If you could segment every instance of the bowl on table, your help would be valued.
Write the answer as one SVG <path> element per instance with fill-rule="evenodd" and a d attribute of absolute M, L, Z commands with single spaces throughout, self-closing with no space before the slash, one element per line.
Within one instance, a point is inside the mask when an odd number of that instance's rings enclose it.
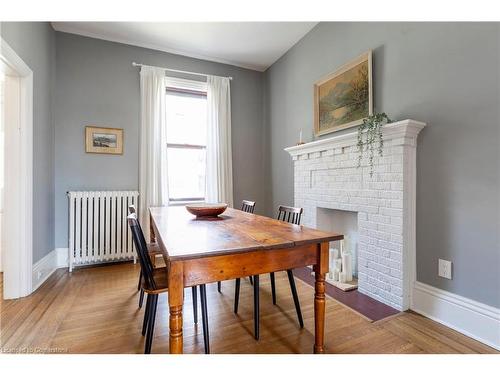
<path fill-rule="evenodd" d="M 186 210 L 197 217 L 216 217 L 221 214 L 225 211 L 228 205 L 224 203 L 200 203 L 196 204 L 190 204 L 185 206 Z"/>

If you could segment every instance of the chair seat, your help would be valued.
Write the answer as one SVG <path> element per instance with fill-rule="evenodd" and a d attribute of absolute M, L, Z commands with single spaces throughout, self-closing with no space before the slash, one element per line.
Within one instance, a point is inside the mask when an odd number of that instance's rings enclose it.
<path fill-rule="evenodd" d="M 168 289 L 168 272 L 165 266 L 160 268 L 153 269 L 153 277 L 156 285 L 156 289 L 148 289 L 145 281 L 143 277 L 142 283 L 142 287 L 145 293 L 150 294 L 158 294 L 166 292 Z"/>

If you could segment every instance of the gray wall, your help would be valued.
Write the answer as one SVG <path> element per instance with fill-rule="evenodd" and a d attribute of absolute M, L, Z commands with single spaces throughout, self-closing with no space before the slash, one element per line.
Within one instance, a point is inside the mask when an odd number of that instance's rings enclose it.
<path fill-rule="evenodd" d="M 138 146 L 140 98 L 139 89 L 139 69 L 131 65 L 132 61 L 171 68 L 234 77 L 231 83 L 234 192 L 235 204 L 245 198 L 255 200 L 260 203 L 264 201 L 264 157 L 262 99 L 263 81 L 262 73 L 227 65 L 204 61 L 142 48 L 57 32 L 57 67 L 55 133 L 56 148 L 55 155 L 55 219 L 56 247 L 67 247 L 67 202 L 66 191 L 74 189 L 92 190 L 99 189 L 138 189 L 138 166 L 139 150 Z M 84 125 L 94 125 L 124 128 L 124 156 L 86 154 L 84 148 Z M 263 204 L 258 204 L 256 211 L 262 212 Z"/>
<path fill-rule="evenodd" d="M 496 307 L 500 307 L 499 183 L 499 24 L 448 23 L 444 24 L 422 23 L 407 24 L 395 23 L 320 23 L 266 72 L 266 111 L 265 115 L 270 146 L 270 164 L 269 177 L 272 187 L 272 205 L 293 204 L 292 161 L 283 148 L 292 145 L 297 141 L 299 130 L 303 128 L 306 141 L 312 140 L 313 99 L 312 83 L 369 49 L 373 50 L 375 111 L 387 113 L 394 119 L 412 118 L 429 124 L 419 136 L 417 166 L 417 279 L 423 282 Z M 437 258 L 453 260 L 454 280 L 441 279 L 437 276 Z"/>
<path fill-rule="evenodd" d="M 34 78 L 33 119 L 33 165 L 34 181 L 33 198 L 34 202 L 33 213 L 33 263 L 37 261 L 54 249 L 54 131 L 52 111 L 52 100 L 55 66 L 55 33 L 49 23 L 32 22 L 28 23 L 18 22 L 2 22 L 1 27 L 1 36 L 16 52 L 32 70 Z"/>

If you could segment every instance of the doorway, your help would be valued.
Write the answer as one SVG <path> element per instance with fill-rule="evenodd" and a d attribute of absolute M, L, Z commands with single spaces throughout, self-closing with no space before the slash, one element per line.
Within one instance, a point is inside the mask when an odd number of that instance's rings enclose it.
<path fill-rule="evenodd" d="M 0 147 L 2 167 L 0 167 L 0 185 L 3 185 L 1 202 L 0 243 L 0 252 L 3 281 L 3 299 L 19 298 L 28 295 L 32 292 L 32 251 L 33 217 L 32 213 L 33 197 L 33 143 L 32 139 L 33 127 L 33 72 L 16 53 L 4 40 L 0 39 L 1 43 L 0 58 L 0 70 L 2 78 L 2 108 L 1 112 L 3 143 Z"/>

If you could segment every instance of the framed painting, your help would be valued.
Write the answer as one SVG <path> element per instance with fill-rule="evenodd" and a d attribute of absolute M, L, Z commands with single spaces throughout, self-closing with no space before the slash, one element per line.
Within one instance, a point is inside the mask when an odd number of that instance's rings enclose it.
<path fill-rule="evenodd" d="M 123 129 L 109 128 L 86 126 L 85 129 L 85 144 L 87 153 L 114 154 L 123 155 Z"/>
<path fill-rule="evenodd" d="M 315 136 L 321 135 L 356 126 L 362 123 L 363 119 L 373 114 L 372 87 L 372 52 L 370 50 L 322 79 L 318 81 L 314 84 L 314 120 Z"/>

